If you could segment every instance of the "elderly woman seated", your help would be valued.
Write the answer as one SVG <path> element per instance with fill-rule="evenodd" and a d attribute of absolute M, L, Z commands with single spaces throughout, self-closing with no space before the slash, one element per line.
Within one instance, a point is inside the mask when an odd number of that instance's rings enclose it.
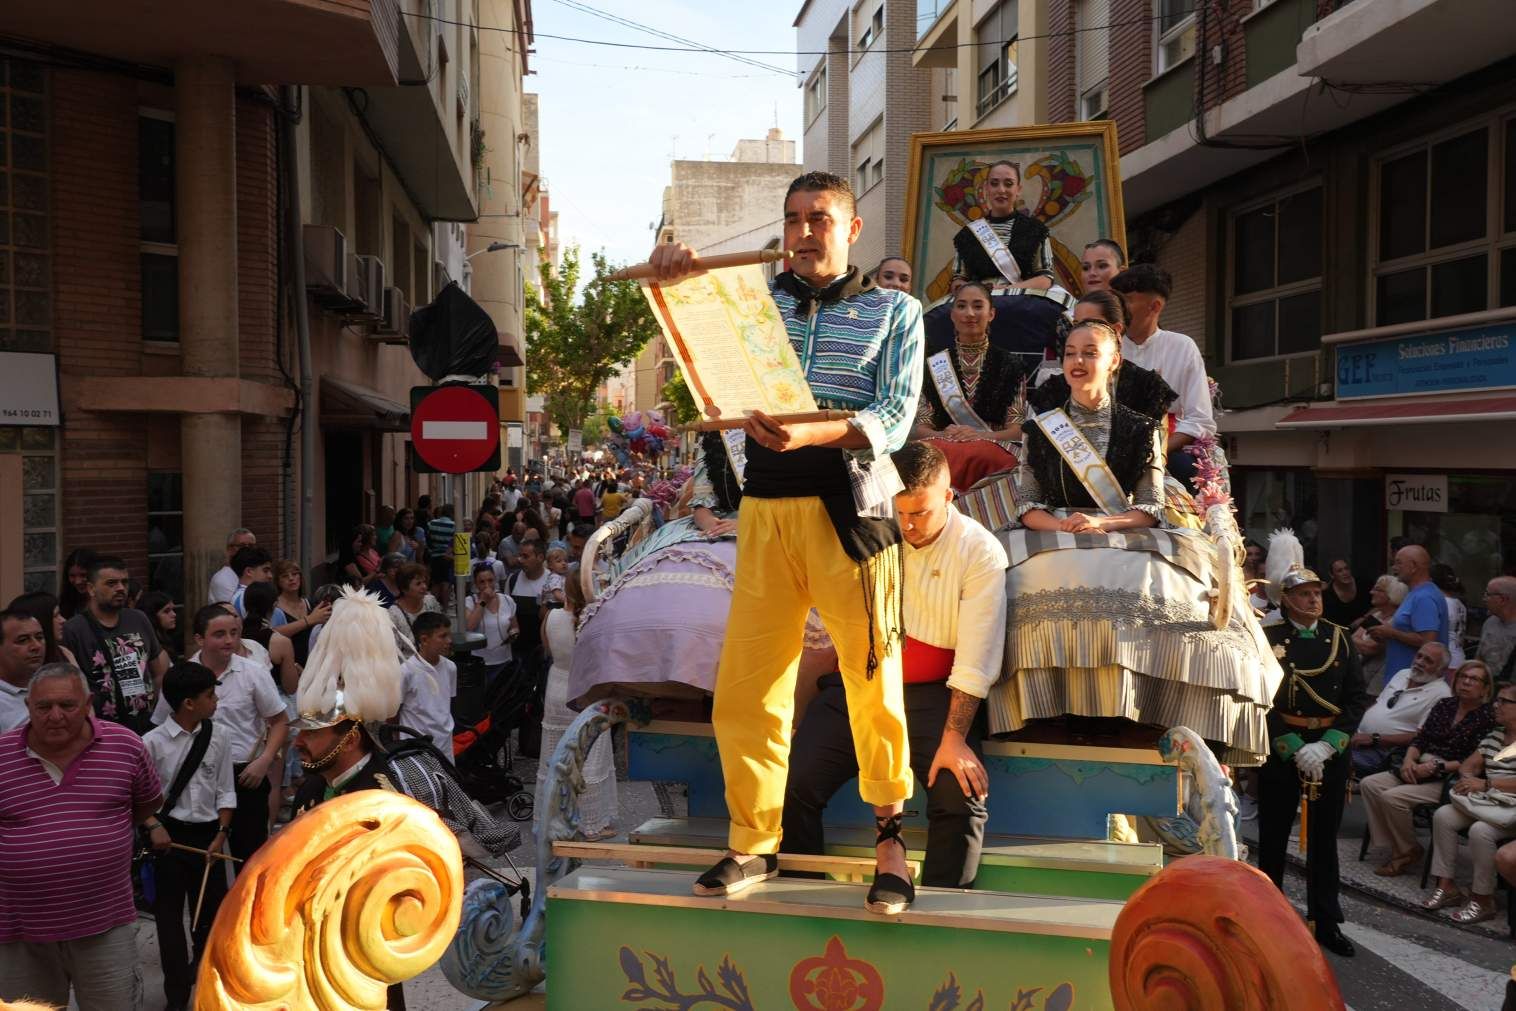
<path fill-rule="evenodd" d="M 1377 579 L 1370 591 L 1370 610 L 1352 623 L 1349 629 L 1353 646 L 1362 659 L 1364 680 L 1371 694 L 1379 694 L 1384 679 L 1398 672 L 1384 672 L 1385 645 L 1368 633 L 1375 626 L 1389 622 L 1409 591 L 1406 585 L 1393 574 L 1384 574 Z"/>
<path fill-rule="evenodd" d="M 1454 694 L 1444 678 L 1448 660 L 1448 649 L 1439 643 L 1431 642 L 1423 645 L 1413 659 L 1412 666 L 1394 674 L 1360 722 L 1358 729 L 1351 740 L 1354 772 L 1361 778 L 1385 769 L 1392 749 L 1406 746 L 1417 735 L 1434 706 Z M 1477 736 L 1468 749 L 1453 757 L 1462 757 L 1478 741 Z"/>
<path fill-rule="evenodd" d="M 1376 869 L 1376 874 L 1387 877 L 1399 876 L 1420 862 L 1425 852 L 1415 839 L 1411 816 L 1415 806 L 1440 803 L 1446 775 L 1459 773 L 1481 740 L 1495 727 L 1494 706 L 1490 705 L 1491 679 L 1488 669 L 1479 661 L 1469 661 L 1456 672 L 1454 695 L 1433 702 L 1419 731 L 1411 739 L 1404 759 L 1396 768 L 1365 777 L 1360 784 L 1373 844 L 1390 848 L 1388 861 Z M 1380 697 L 1386 703 L 1394 694 L 1388 691 Z M 1424 662 L 1418 652 L 1417 663 Z"/>
<path fill-rule="evenodd" d="M 1500 688 L 1493 703 L 1497 727 L 1482 740 L 1476 752 L 1461 766 L 1457 783 L 1453 784 L 1451 802 L 1438 809 L 1433 821 L 1433 872 L 1437 878 L 1435 890 L 1422 906 L 1430 911 L 1460 905 L 1450 918 L 1459 923 L 1474 923 L 1492 918 L 1497 913 L 1494 892 L 1497 850 L 1501 843 L 1516 836 L 1516 756 L 1499 758 L 1503 751 L 1516 742 L 1516 685 L 1506 684 Z M 1472 895 L 1465 894 L 1455 881 L 1459 834 L 1466 830 L 1473 867 Z"/>

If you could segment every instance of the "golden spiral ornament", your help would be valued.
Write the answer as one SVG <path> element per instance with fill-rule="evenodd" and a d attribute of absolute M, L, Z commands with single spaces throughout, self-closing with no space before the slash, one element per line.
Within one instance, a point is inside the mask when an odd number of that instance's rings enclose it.
<path fill-rule="evenodd" d="M 1345 1011 L 1333 972 L 1304 922 L 1266 875 L 1242 862 L 1215 856 L 1195 855 L 1174 862 L 1134 893 L 1120 912 L 1112 934 L 1108 981 L 1117 1011 L 1268 1011 L 1287 1007 L 1293 1011 Z"/>
<path fill-rule="evenodd" d="M 433 811 L 405 795 L 384 790 L 363 790 L 334 798 L 312 809 L 272 837 L 244 866 L 217 914 L 198 975 L 195 1002 L 197 1010 L 288 1008 L 336 1011 L 384 1009 L 387 985 L 416 976 L 436 963 L 454 937 L 460 920 L 463 890 L 462 856 L 456 838 Z"/>

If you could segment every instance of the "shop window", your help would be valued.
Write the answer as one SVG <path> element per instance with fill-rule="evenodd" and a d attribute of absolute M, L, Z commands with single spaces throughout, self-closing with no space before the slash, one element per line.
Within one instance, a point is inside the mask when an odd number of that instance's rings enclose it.
<path fill-rule="evenodd" d="M 1373 321 L 1378 326 L 1415 322 L 1516 304 L 1516 260 L 1510 253 L 1516 246 L 1516 122 L 1509 109 L 1479 121 L 1461 123 L 1426 141 L 1385 154 L 1374 166 L 1376 237 L 1372 267 Z"/>
<path fill-rule="evenodd" d="M 1316 563 L 1317 515 L 1317 492 L 1315 474 L 1308 469 L 1258 468 L 1234 467 L 1231 472 L 1234 501 L 1237 507 L 1237 519 L 1245 537 L 1267 548 L 1269 535 L 1276 529 L 1288 526 L 1295 531 L 1302 544 L 1308 566 Z"/>
<path fill-rule="evenodd" d="M 1321 282 L 1323 255 L 1323 190 L 1318 184 L 1239 208 L 1230 217 L 1229 313 L 1231 361 L 1244 361 L 1310 352 L 1319 349 L 1322 329 Z"/>
<path fill-rule="evenodd" d="M 166 593 L 176 602 L 183 603 L 183 497 L 182 474 L 177 472 L 148 472 L 147 513 L 148 587 Z"/>
<path fill-rule="evenodd" d="M 1018 30 L 1018 0 L 1000 0 L 977 29 L 978 69 L 978 85 L 977 114 L 982 117 L 1015 91 L 1017 86 Z"/>
<path fill-rule="evenodd" d="M 1177 65 L 1193 55 L 1196 43 L 1195 0 L 1157 0 L 1158 36 L 1155 63 L 1155 72 L 1160 74 Z"/>
<path fill-rule="evenodd" d="M 1389 537 L 1402 536 L 1425 547 L 1435 563 L 1446 563 L 1457 574 L 1464 590 L 1463 599 L 1469 607 L 1467 635 L 1476 636 L 1485 616 L 1482 606 L 1482 592 L 1489 579 L 1507 572 L 1516 560 L 1516 481 L 1504 474 L 1449 474 L 1447 512 L 1428 512 L 1392 510 L 1387 513 Z"/>

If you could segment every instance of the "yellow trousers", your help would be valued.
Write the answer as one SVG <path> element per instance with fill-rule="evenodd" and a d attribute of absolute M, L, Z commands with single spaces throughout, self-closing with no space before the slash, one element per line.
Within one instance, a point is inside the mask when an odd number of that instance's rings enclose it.
<path fill-rule="evenodd" d="M 904 707 L 900 643 L 885 654 L 886 637 L 879 615 L 875 614 L 876 670 L 871 680 L 866 675 L 870 628 L 857 564 L 847 556 L 819 498 L 747 499 L 739 507 L 737 573 L 713 701 L 713 725 L 722 764 L 730 821 L 729 846 L 740 853 L 771 853 L 779 851 L 794 706 L 795 684 L 808 611 L 814 605 L 836 646 L 859 767 L 860 795 L 870 805 L 884 806 L 905 800 L 913 793 Z M 887 592 L 881 587 L 873 598 L 882 602 Z"/>

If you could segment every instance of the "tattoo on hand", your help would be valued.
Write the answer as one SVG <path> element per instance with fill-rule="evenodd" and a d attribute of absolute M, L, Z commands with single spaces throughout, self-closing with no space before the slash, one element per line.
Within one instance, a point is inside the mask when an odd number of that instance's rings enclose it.
<path fill-rule="evenodd" d="M 945 724 L 945 729 L 967 735 L 979 708 L 980 699 L 957 689 L 950 689 L 950 699 L 948 712 Z"/>

